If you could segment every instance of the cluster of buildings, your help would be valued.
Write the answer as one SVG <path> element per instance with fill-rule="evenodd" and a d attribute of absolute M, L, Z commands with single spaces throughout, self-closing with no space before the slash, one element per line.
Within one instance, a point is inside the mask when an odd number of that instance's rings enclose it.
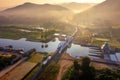
<path fill-rule="evenodd" d="M 0 57 L 2 57 L 13 58 L 11 60 L 11 64 L 13 64 L 18 61 L 22 58 L 24 54 L 24 50 L 22 49 L 15 50 L 12 45 L 8 45 L 10 46 L 0 47 Z"/>
<path fill-rule="evenodd" d="M 5 53 L 10 53 L 8 52 L 12 53 L 11 52 L 15 53 L 24 54 L 24 49 L 22 48 L 17 49 L 17 50 L 12 47 L 14 46 L 10 45 L 9 46 L 1 47 L 0 46 L 0 51 L 4 52 Z"/>

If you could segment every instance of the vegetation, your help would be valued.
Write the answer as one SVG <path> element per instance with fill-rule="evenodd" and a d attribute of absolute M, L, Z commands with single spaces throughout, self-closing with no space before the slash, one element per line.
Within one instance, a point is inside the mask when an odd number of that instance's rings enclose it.
<path fill-rule="evenodd" d="M 106 69 L 102 69 L 97 71 L 100 73 L 96 76 L 96 80 L 120 80 L 120 72 L 114 70 Z"/>
<path fill-rule="evenodd" d="M 57 31 L 53 30 L 49 29 L 51 30 L 47 30 L 45 29 L 44 31 L 39 29 L 30 28 L 26 28 L 13 26 L 11 27 L 0 27 L 0 38 L 16 39 L 25 38 L 26 38 L 31 41 L 41 41 L 46 42 L 52 39 L 54 36 L 53 34 Z"/>
<path fill-rule="evenodd" d="M 63 80 L 67 80 L 65 79 L 72 80 L 120 80 L 120 72 L 108 69 L 106 69 L 96 70 L 94 67 L 90 66 L 90 59 L 88 57 L 84 57 L 82 60 L 81 66 L 78 62 L 78 61 L 75 60 L 74 63 L 74 65 L 68 69 L 68 70 L 64 75 L 62 79 Z"/>
<path fill-rule="evenodd" d="M 84 80 L 95 80 L 95 68 L 91 66 L 90 65 L 90 59 L 88 57 L 84 57 L 82 60 L 81 68 L 82 72 L 81 79 Z"/>
<path fill-rule="evenodd" d="M 56 77 L 59 71 L 59 64 L 57 64 L 54 62 L 51 63 L 51 64 L 47 66 L 47 67 L 36 80 L 56 80 Z"/>
<path fill-rule="evenodd" d="M 56 33 L 68 34 L 70 35 L 73 31 L 74 28 L 70 25 L 62 24 L 60 25 L 59 23 L 58 25 L 56 24 L 57 25 L 46 27 L 42 28 L 44 29 L 38 29 L 41 27 L 34 26 L 30 27 L 32 26 L 26 26 L 28 27 L 23 26 L 25 27 L 21 26 L 0 26 L 0 38 L 14 39 L 16 40 L 22 38 L 27 38 L 27 40 L 32 41 L 36 41 L 47 42 L 53 39 L 54 37 L 54 33 L 58 32 Z M 71 28 L 68 28 L 69 27 Z"/>
<path fill-rule="evenodd" d="M 10 56 L 12 57 L 8 57 L 0 56 L 0 70 L 1 70 L 10 65 L 12 60 L 17 57 L 14 55 Z"/>
<path fill-rule="evenodd" d="M 30 80 L 31 78 L 35 73 L 35 71 L 36 73 L 41 66 L 41 63 L 43 59 L 44 54 L 39 53 L 35 53 L 30 56 L 30 59 L 26 60 L 28 61 L 26 62 L 37 63 L 37 66 L 33 68 L 35 69 L 32 69 L 32 71 L 30 71 L 28 75 L 23 79 L 26 80 Z"/>
<path fill-rule="evenodd" d="M 38 71 L 41 66 L 40 62 L 34 69 L 31 69 L 33 70 L 29 72 L 29 74 L 22 80 L 30 80 L 34 74 Z"/>
<path fill-rule="evenodd" d="M 120 41 L 119 37 L 120 31 L 119 33 L 120 28 L 116 28 L 118 29 L 109 27 L 108 28 L 104 28 L 100 29 L 102 28 L 96 28 L 98 27 L 94 28 L 93 28 L 89 27 L 91 28 L 82 28 L 78 29 L 77 37 L 76 35 L 74 41 L 75 42 L 82 44 L 91 45 L 100 46 L 105 42 L 109 42 L 110 44 L 110 46 L 118 48 L 120 48 Z"/>
<path fill-rule="evenodd" d="M 70 67 L 63 77 L 63 79 L 61 80 L 67 80 L 65 79 L 74 80 L 94 80 L 95 76 L 94 78 L 95 74 L 95 70 L 94 67 L 89 66 L 90 62 L 90 59 L 88 57 L 84 57 L 86 58 L 83 58 L 81 66 L 78 62 L 79 61 L 76 61 L 75 59 L 74 64 L 71 68 Z M 87 76 L 87 77 L 86 78 L 86 76 Z"/>
<path fill-rule="evenodd" d="M 30 59 L 27 60 L 28 62 L 39 63 L 42 61 L 44 55 L 40 53 L 35 53 L 31 55 Z"/>

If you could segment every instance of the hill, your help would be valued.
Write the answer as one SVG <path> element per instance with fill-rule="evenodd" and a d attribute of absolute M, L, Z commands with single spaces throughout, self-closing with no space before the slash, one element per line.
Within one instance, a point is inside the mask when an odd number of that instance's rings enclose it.
<path fill-rule="evenodd" d="M 16 6 L 17 7 L 10 8 L 5 10 L 1 12 L 0 13 L 0 24 L 43 24 L 47 22 L 48 23 L 54 22 L 55 21 L 59 21 L 66 20 L 67 16 L 68 18 L 68 13 L 71 14 L 73 13 L 68 9 L 58 5 L 46 4 L 40 4 L 28 3 L 24 3 L 24 4 Z"/>
<path fill-rule="evenodd" d="M 119 19 L 120 15 L 120 10 L 119 3 L 120 5 L 120 0 L 108 0 L 104 1 L 104 2 L 97 5 L 93 7 L 88 10 L 81 13 L 75 15 L 74 17 L 74 21 L 80 24 L 87 25 L 85 26 L 90 26 L 90 25 L 99 27 L 103 26 L 104 27 L 116 25 L 120 25 L 120 17 Z"/>
<path fill-rule="evenodd" d="M 69 3 L 65 3 L 60 5 L 64 7 L 65 7 L 71 10 L 76 13 L 78 13 L 86 10 L 96 5 L 96 3 L 80 3 L 73 2 Z"/>

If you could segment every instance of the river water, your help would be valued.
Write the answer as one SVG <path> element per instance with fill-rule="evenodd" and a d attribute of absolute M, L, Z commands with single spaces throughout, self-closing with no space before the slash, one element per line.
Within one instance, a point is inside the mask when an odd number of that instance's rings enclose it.
<path fill-rule="evenodd" d="M 58 46 L 58 45 L 61 41 L 60 42 L 58 38 L 55 38 L 55 41 L 51 41 L 47 43 L 37 42 L 27 41 L 27 39 L 26 38 L 22 38 L 18 40 L 6 39 L 0 39 L 0 46 L 5 46 L 12 45 L 15 49 L 24 48 L 25 52 L 33 48 L 34 48 L 39 52 L 55 52 Z M 88 56 L 89 50 L 89 48 L 85 47 L 81 47 L 81 46 L 76 44 L 72 44 L 71 48 L 68 48 L 67 53 L 70 53 L 70 55 L 75 56 Z M 45 48 L 40 47 L 43 45 L 47 44 L 48 44 L 48 46 L 47 48 L 43 47 Z"/>
<path fill-rule="evenodd" d="M 36 50 L 36 51 L 41 52 L 55 52 L 58 46 L 58 45 L 61 41 L 60 42 L 58 38 L 55 38 L 55 41 L 51 41 L 47 43 L 37 42 L 27 41 L 27 39 L 26 38 L 22 38 L 18 40 L 6 39 L 2 39 L 1 37 L 0 41 L 0 45 L 1 47 L 5 46 L 12 45 L 15 49 L 24 48 L 24 50 L 25 52 L 33 48 L 37 49 Z M 90 49 L 88 47 L 84 47 L 77 44 L 72 44 L 70 48 L 68 48 L 66 52 L 70 54 L 70 55 L 74 57 L 79 56 L 88 56 Z M 113 55 L 111 55 L 111 59 L 114 61 L 116 61 L 116 58 L 114 57 L 118 56 L 119 61 L 120 60 L 120 56 L 118 52 L 117 54 Z M 48 44 L 48 46 L 47 48 L 43 47 L 45 48 L 40 47 L 43 45 L 47 44 Z"/>

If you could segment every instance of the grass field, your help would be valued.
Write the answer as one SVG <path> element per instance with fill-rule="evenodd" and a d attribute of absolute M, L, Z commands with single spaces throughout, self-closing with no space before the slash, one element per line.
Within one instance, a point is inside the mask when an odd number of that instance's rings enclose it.
<path fill-rule="evenodd" d="M 112 43 L 111 41 L 110 45 L 117 48 L 120 48 L 120 43 Z"/>
<path fill-rule="evenodd" d="M 109 39 L 105 38 L 94 38 L 94 40 L 106 42 L 111 41 Z"/>
<path fill-rule="evenodd" d="M 56 80 L 56 78 L 59 72 L 59 64 L 57 64 L 57 63 L 53 61 L 53 62 L 50 63 L 46 68 L 38 77 L 39 78 L 34 79 L 37 80 Z"/>
<path fill-rule="evenodd" d="M 41 64 L 44 54 L 38 53 L 34 53 L 32 56 L 31 54 L 31 58 L 27 60 L 27 62 L 36 63 L 37 63 L 37 65 L 26 77 L 22 80 L 30 80 L 31 78 L 35 73 L 35 72 L 39 71 L 38 70 L 41 66 Z"/>
<path fill-rule="evenodd" d="M 118 48 L 120 48 L 120 43 L 117 41 L 112 39 L 112 40 L 105 38 L 93 38 L 93 39 L 92 43 L 95 44 L 99 45 L 100 46 L 104 44 L 104 42 L 109 42 L 110 46 Z"/>
<path fill-rule="evenodd" d="M 18 39 L 22 38 L 26 38 L 31 41 L 41 41 L 46 42 L 50 40 L 52 40 L 50 39 L 54 37 L 55 30 L 49 30 L 43 31 L 37 30 L 26 28 L 27 29 L 16 27 L 0 27 L 0 38 L 13 39 L 17 40 Z"/>
<path fill-rule="evenodd" d="M 44 55 L 40 53 L 36 53 L 32 55 L 30 59 L 29 58 L 27 62 L 40 63 L 42 60 Z"/>

